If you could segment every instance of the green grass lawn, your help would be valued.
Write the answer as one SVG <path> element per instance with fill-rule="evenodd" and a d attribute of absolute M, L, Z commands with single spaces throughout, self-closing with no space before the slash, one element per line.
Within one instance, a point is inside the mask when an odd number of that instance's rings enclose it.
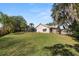
<path fill-rule="evenodd" d="M 2 37 L 0 37 L 0 55 L 7 55 L 5 56 L 12 55 L 10 56 L 14 55 L 17 56 L 15 55 L 19 56 L 17 55 L 21 56 L 19 55 L 24 56 L 45 56 L 60 55 L 77 55 L 75 56 L 79 55 L 79 47 L 78 49 L 79 45 L 78 43 L 75 39 L 74 41 L 75 38 L 69 36 L 61 35 L 50 33 L 49 34 L 45 33 L 23 33 L 19 32 L 21 33 L 13 33 L 6 35 Z"/>

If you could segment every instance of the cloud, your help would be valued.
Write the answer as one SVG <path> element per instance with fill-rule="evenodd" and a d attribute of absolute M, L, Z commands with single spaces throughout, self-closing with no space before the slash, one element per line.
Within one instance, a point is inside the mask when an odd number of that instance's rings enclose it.
<path fill-rule="evenodd" d="M 51 22 L 52 20 L 51 15 L 50 17 L 51 13 L 49 9 L 47 10 L 43 10 L 39 12 L 37 12 L 36 16 L 31 19 L 34 20 L 34 21 L 36 25 L 40 23 L 44 23 L 43 24 Z"/>
<path fill-rule="evenodd" d="M 43 7 L 45 8 L 41 7 L 41 8 L 36 7 L 34 8 L 30 8 L 26 15 L 27 17 L 25 18 L 29 20 L 26 21 L 29 23 L 34 23 L 36 27 L 39 23 L 44 23 L 42 24 L 48 23 L 53 21 L 50 15 L 51 15 L 51 8 L 49 7 Z M 34 3 L 33 5 L 35 5 Z M 31 3 L 31 5 L 32 5 L 32 4 Z"/>
<path fill-rule="evenodd" d="M 49 18 L 51 14 L 50 9 L 46 10 L 43 10 L 39 12 L 37 12 L 36 16 L 32 19 L 36 18 L 39 19 L 40 18 L 45 19 L 49 19 Z"/>

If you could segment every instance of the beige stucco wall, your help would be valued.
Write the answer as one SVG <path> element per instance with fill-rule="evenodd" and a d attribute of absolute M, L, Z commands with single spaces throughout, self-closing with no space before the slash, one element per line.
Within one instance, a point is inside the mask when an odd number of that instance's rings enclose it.
<path fill-rule="evenodd" d="M 41 25 L 40 25 L 36 28 L 37 32 L 38 32 L 47 33 L 49 33 L 49 28 Z M 44 32 L 43 31 L 43 29 L 48 29 Z"/>
<path fill-rule="evenodd" d="M 52 33 L 57 33 L 57 30 L 56 29 L 52 29 Z"/>

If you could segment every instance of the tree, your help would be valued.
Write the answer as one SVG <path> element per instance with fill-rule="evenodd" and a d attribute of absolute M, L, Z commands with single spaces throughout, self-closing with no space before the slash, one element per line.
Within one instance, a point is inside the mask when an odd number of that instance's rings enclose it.
<path fill-rule="evenodd" d="M 31 23 L 29 25 L 29 32 L 35 32 L 37 30 L 34 28 L 34 24 L 32 23 Z"/>
<path fill-rule="evenodd" d="M 25 19 L 21 16 L 13 16 L 10 18 L 14 20 L 13 24 L 14 22 L 15 31 L 25 31 L 25 29 L 27 25 L 27 23 Z"/>
<path fill-rule="evenodd" d="M 7 34 L 13 32 L 21 31 L 25 31 L 26 27 L 27 27 L 27 23 L 25 19 L 21 16 L 8 16 L 8 15 L 1 12 L 0 13 L 0 23 L 4 24 L 3 25 L 3 27 L 1 31 L 3 31 L 0 33 Z"/>
<path fill-rule="evenodd" d="M 47 25 L 51 26 L 56 24 L 51 23 L 47 23 L 46 25 Z"/>
<path fill-rule="evenodd" d="M 69 3 L 61 3 L 59 4 L 54 4 L 52 10 L 52 14 L 51 15 L 54 20 L 54 24 L 55 22 L 58 26 L 58 29 L 60 29 L 60 26 L 64 26 L 62 27 L 65 28 L 67 30 L 69 30 L 69 25 L 71 25 L 74 21 L 74 20 L 78 21 L 78 14 L 77 13 L 78 11 L 77 6 L 78 8 L 77 4 Z M 75 6 L 76 6 L 76 7 L 75 8 Z M 59 30 L 59 32 L 60 32 L 60 31 Z"/>
<path fill-rule="evenodd" d="M 34 24 L 32 23 L 29 24 L 30 27 L 34 27 Z"/>
<path fill-rule="evenodd" d="M 79 20 L 78 22 L 74 20 L 74 23 L 73 21 L 72 25 L 69 26 L 70 30 L 73 32 L 73 36 L 77 38 L 78 40 L 79 38 Z"/>

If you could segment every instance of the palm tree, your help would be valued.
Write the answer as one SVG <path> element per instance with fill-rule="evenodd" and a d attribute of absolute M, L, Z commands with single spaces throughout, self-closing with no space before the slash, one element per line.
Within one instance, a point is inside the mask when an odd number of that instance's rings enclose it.
<path fill-rule="evenodd" d="M 31 26 L 29 27 L 34 27 L 34 24 L 32 23 L 28 24 Z"/>

